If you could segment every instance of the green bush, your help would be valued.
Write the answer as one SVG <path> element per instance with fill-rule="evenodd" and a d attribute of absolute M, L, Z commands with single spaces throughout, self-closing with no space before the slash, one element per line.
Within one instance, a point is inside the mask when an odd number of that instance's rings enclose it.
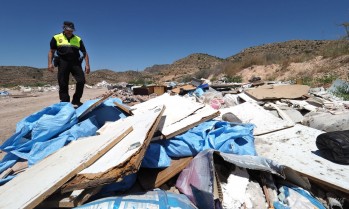
<path fill-rule="evenodd" d="M 348 89 L 349 91 L 349 87 L 348 85 L 346 86 L 339 86 L 335 89 L 337 90 L 333 92 L 334 95 L 341 98 L 345 101 L 349 101 L 349 94 Z"/>
<path fill-rule="evenodd" d="M 229 83 L 241 83 L 242 81 L 242 76 L 227 76 L 226 78 L 228 79 L 226 81 Z"/>

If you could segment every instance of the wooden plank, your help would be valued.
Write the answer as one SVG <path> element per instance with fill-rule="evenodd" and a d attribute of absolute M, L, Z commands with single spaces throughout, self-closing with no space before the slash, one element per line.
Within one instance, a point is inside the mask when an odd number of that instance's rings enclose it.
<path fill-rule="evenodd" d="M 120 127 L 107 135 L 101 135 L 83 138 L 72 142 L 28 169 L 0 188 L 0 208 L 33 208 L 54 192 L 77 173 L 87 166 L 91 164 L 128 134 L 132 131 L 132 127 L 125 123 L 124 126 Z"/>
<path fill-rule="evenodd" d="M 245 90 L 245 93 L 250 96 L 258 100 L 262 100 L 281 99 L 295 99 L 300 98 L 304 95 L 308 94 L 310 87 L 306 85 L 267 85 L 265 86 L 261 86 L 257 88 L 253 89 L 249 89 Z"/>
<path fill-rule="evenodd" d="M 221 115 L 230 112 L 234 114 L 236 116 L 244 123 L 251 123 L 255 125 L 254 131 L 254 135 L 260 135 L 287 128 L 293 126 L 288 123 L 288 122 L 281 119 L 273 115 L 263 108 L 256 103 L 245 102 L 245 103 L 234 106 L 233 107 L 220 109 Z"/>
<path fill-rule="evenodd" d="M 189 91 L 193 91 L 197 88 L 196 87 L 190 84 L 187 85 L 179 86 L 171 90 L 173 93 L 179 94 L 181 89 L 182 89 L 186 92 Z"/>
<path fill-rule="evenodd" d="M 165 119 L 159 127 L 160 132 L 165 127 L 167 127 L 187 117 L 205 106 L 204 104 L 192 101 L 186 98 L 176 95 L 172 96 L 166 93 L 142 103 L 134 105 L 135 110 L 132 112 L 135 114 L 142 112 L 149 111 L 147 110 L 163 104 L 166 108 L 163 114 Z"/>
<path fill-rule="evenodd" d="M 200 109 L 196 111 L 191 115 L 178 122 L 166 127 L 163 127 L 161 131 L 162 135 L 159 139 L 167 139 L 171 138 L 188 130 L 200 124 L 201 123 L 219 116 L 220 112 L 216 110 L 209 106 L 205 106 L 205 107 Z"/>
<path fill-rule="evenodd" d="M 6 178 L 9 174 L 13 172 L 12 168 L 9 168 L 5 170 L 0 174 L 0 179 L 2 179 Z"/>
<path fill-rule="evenodd" d="M 115 106 L 128 115 L 128 116 L 133 115 L 133 113 L 131 109 L 131 108 L 128 107 L 128 106 L 121 104 L 117 102 L 114 102 Z"/>
<path fill-rule="evenodd" d="M 129 135 L 93 164 L 80 172 L 77 176 L 62 187 L 62 192 L 69 192 L 74 190 L 88 188 L 98 186 L 103 184 L 116 182 L 126 175 L 137 172 L 141 163 L 141 161 L 158 125 L 164 110 L 163 105 L 142 113 L 138 113 L 134 115 L 112 123 L 108 123 L 105 128 L 103 126 L 99 132 L 104 133 L 113 130 L 118 130 L 122 124 L 130 124 L 135 129 Z"/>
<path fill-rule="evenodd" d="M 318 155 L 317 156 L 316 137 L 322 133 L 322 131 L 298 124 L 291 128 L 260 136 L 255 137 L 255 145 L 258 155 L 277 161 L 278 163 L 286 166 L 302 174 L 302 175 L 322 183 L 340 190 L 349 194 L 349 165 L 342 165 L 334 163 Z"/>
<path fill-rule="evenodd" d="M 266 104 L 272 107 L 278 112 L 279 116 L 289 124 L 289 126 L 294 126 L 295 124 L 292 119 L 288 116 L 286 112 L 280 109 L 278 106 L 273 103 L 268 103 Z"/>
<path fill-rule="evenodd" d="M 253 103 L 251 102 L 253 102 L 257 103 L 258 101 L 253 98 L 252 98 L 243 92 L 239 94 L 238 93 L 238 97 L 247 102 Z"/>
<path fill-rule="evenodd" d="M 105 95 L 99 100 L 93 104 L 78 116 L 79 119 L 84 117 L 87 114 L 97 107 L 101 104 L 113 94 L 113 92 L 110 92 Z"/>
<path fill-rule="evenodd" d="M 138 179 L 143 189 L 148 190 L 160 187 L 160 186 L 179 173 L 190 163 L 193 157 L 184 157 L 186 158 L 174 159 L 172 160 L 170 166 L 164 169 L 157 169 L 141 168 L 138 174 Z"/>
<path fill-rule="evenodd" d="M 12 170 L 15 172 L 21 171 L 22 170 L 28 168 L 28 161 L 24 161 L 22 162 L 17 162 L 12 166 Z"/>

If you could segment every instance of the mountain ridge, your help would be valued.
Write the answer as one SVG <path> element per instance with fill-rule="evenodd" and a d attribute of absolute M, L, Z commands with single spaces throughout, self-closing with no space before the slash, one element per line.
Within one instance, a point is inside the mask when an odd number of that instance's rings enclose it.
<path fill-rule="evenodd" d="M 340 46 L 337 50 L 346 50 L 341 55 L 349 54 L 349 41 L 329 40 L 290 40 L 290 41 L 265 44 L 259 46 L 249 47 L 234 55 L 223 58 L 203 53 L 194 53 L 175 61 L 170 64 L 154 65 L 146 68 L 142 71 L 130 71 L 116 72 L 109 69 L 101 69 L 92 72 L 86 76 L 87 84 L 93 85 L 104 80 L 111 83 L 125 82 L 142 83 L 161 83 L 167 81 L 175 81 L 184 82 L 189 80 L 193 77 L 202 77 L 217 76 L 220 74 L 228 74 L 228 76 L 234 76 L 236 75 L 243 76 L 242 80 L 247 80 L 245 70 L 257 66 L 265 66 L 275 64 L 280 68 L 278 72 L 287 70 L 292 62 L 297 63 L 305 62 L 320 56 L 327 58 L 335 55 L 328 55 L 329 48 Z M 0 81 L 0 86 L 31 85 L 42 85 L 46 84 L 57 85 L 56 73 L 51 73 L 45 68 L 37 68 L 26 66 L 0 66 L 0 71 L 2 78 Z M 346 66 L 346 59 L 342 59 L 343 66 Z M 70 81 L 74 82 L 72 76 Z M 338 68 L 342 67 L 339 64 Z"/>

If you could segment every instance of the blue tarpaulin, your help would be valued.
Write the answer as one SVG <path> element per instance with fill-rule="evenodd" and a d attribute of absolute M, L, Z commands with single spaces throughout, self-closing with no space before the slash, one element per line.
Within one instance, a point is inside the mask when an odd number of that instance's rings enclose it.
<path fill-rule="evenodd" d="M 51 154 L 72 141 L 84 137 L 95 135 L 96 131 L 107 121 L 115 121 L 126 116 L 121 111 L 114 107 L 115 106 L 114 102 L 121 103 L 121 100 L 117 98 L 109 98 L 97 107 L 80 119 L 79 116 L 98 100 L 91 100 L 86 102 L 81 106 L 75 110 L 71 103 L 63 102 L 52 105 L 41 110 L 23 119 L 17 124 L 15 133 L 0 146 L 0 150 L 3 150 L 7 152 L 6 156 L 0 161 L 0 171 L 3 171 L 11 167 L 20 160 L 28 160 L 29 165 L 33 165 L 42 159 Z M 8 178 L 1 180 L 0 185 L 13 178 L 13 176 L 9 176 Z"/>
<path fill-rule="evenodd" d="M 61 102 L 45 108 L 44 109 L 29 116 L 20 121 L 17 125 L 15 134 L 7 140 L 0 147 L 0 149 L 8 152 L 13 150 L 24 151 L 29 151 L 35 142 L 42 142 L 47 140 L 56 135 L 68 129 L 72 126 L 78 122 L 75 111 L 74 107 L 69 103 Z"/>
<path fill-rule="evenodd" d="M 239 124 L 231 123 L 223 121 L 218 121 L 212 120 L 203 123 L 191 129 L 185 133 L 174 137 L 169 140 L 164 140 L 160 142 L 165 148 L 167 154 L 171 157 L 181 157 L 194 156 L 200 152 L 209 148 L 217 150 L 224 153 L 228 153 L 244 155 L 257 155 L 255 150 L 253 132 L 254 124 Z"/>
<path fill-rule="evenodd" d="M 154 168 L 160 163 L 164 168 L 166 166 L 162 163 L 166 161 L 166 157 L 174 157 L 178 158 L 182 157 L 195 156 L 200 152 L 207 149 L 213 149 L 225 153 L 244 155 L 257 155 L 254 144 L 254 140 L 253 131 L 254 125 L 252 124 L 228 123 L 230 122 L 212 120 L 210 121 L 204 122 L 197 126 L 180 135 L 178 135 L 170 139 L 151 143 L 148 149 L 151 150 L 160 150 L 160 153 L 154 152 L 147 152 L 143 160 L 148 163 L 141 166 L 145 167 Z M 155 148 L 153 146 L 158 146 L 162 145 L 165 151 L 161 151 L 163 149 Z M 154 162 L 154 159 L 158 159 L 158 162 Z M 167 166 L 171 165 L 169 162 Z"/>

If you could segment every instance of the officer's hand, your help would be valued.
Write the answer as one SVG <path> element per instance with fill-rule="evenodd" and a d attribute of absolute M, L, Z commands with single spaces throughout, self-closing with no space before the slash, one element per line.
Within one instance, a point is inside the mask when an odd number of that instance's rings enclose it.
<path fill-rule="evenodd" d="M 48 66 L 48 70 L 51 72 L 54 72 L 54 68 L 53 64 L 49 64 Z"/>
<path fill-rule="evenodd" d="M 91 66 L 87 65 L 85 67 L 85 73 L 88 74 L 90 73 L 90 67 Z"/>

